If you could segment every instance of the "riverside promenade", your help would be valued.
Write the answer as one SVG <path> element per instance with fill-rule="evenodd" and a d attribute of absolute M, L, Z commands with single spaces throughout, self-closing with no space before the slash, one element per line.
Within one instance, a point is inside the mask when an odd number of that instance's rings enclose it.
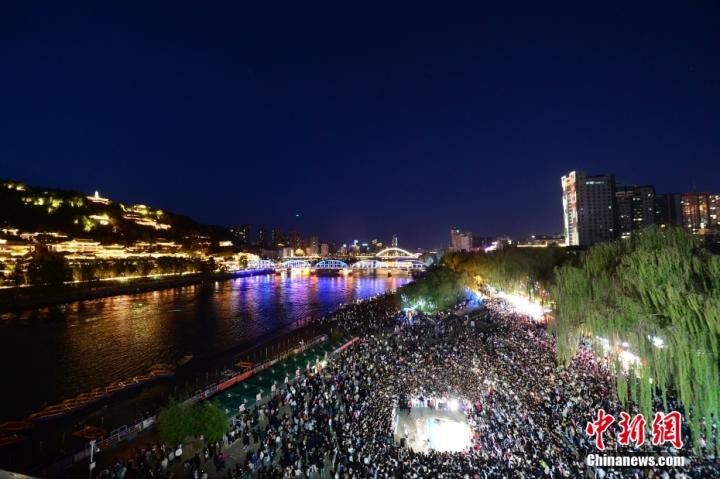
<path fill-rule="evenodd" d="M 147 388 L 140 393 L 110 401 L 100 409 L 84 418 L 81 424 L 102 426 L 108 432 L 113 445 L 105 454 L 99 454 L 97 460 L 123 451 L 130 445 L 131 449 L 152 439 L 155 432 L 151 419 L 160 407 L 165 405 L 171 396 L 181 401 L 187 401 L 216 384 L 228 379 L 220 368 L 211 364 L 191 363 L 193 373 L 189 373 L 187 381 L 181 376 L 170 381 L 162 381 Z M 6 468 L 26 470 L 30 473 L 42 477 L 64 477 L 64 471 L 82 469 L 87 471 L 89 447 L 78 440 L 67 442 L 78 425 L 76 421 L 68 420 L 56 425 L 46 433 L 41 430 L 33 431 L 40 445 L 36 447 L 26 447 L 5 458 Z M 231 364 L 235 361 L 244 361 L 257 365 L 292 354 L 295 350 L 323 335 L 332 335 L 332 329 L 314 322 L 310 322 L 288 331 L 279 331 L 261 344 L 241 352 L 231 352 L 223 362 Z M 266 374 L 259 374 L 234 387 L 241 386 L 254 401 L 256 395 L 255 387 L 262 388 Z M 234 390 L 232 398 L 226 397 L 235 401 L 242 397 L 239 390 Z M 221 400 L 223 396 L 219 395 L 212 399 Z M 272 385 L 265 385 L 267 391 Z M 74 444 L 74 449 L 68 449 Z"/>
<path fill-rule="evenodd" d="M 253 434 L 248 434 L 248 440 L 244 441 L 234 418 L 238 413 L 258 408 L 259 414 L 259 430 L 263 430 L 268 423 L 266 405 L 273 394 L 289 387 L 308 372 L 321 374 L 323 366 L 332 360 L 333 354 L 346 348 L 354 342 L 357 338 L 343 338 L 332 341 L 326 338 L 316 345 L 298 354 L 293 354 L 245 380 L 210 398 L 224 408 L 231 419 L 231 432 L 221 441 L 211 444 L 200 438 L 189 439 L 182 446 L 182 457 L 166 464 L 154 461 L 154 453 L 162 448 L 175 450 L 175 446 L 163 444 L 154 429 L 132 441 L 111 450 L 99 452 L 95 458 L 96 465 L 93 477 L 117 477 L 124 474 L 134 478 L 139 472 L 135 468 L 138 463 L 143 462 L 151 469 L 159 468 L 179 478 L 195 478 L 191 472 L 192 464 L 211 477 L 246 477 L 238 473 L 241 468 L 247 471 L 248 463 L 258 458 L 259 442 L 255 440 Z M 89 463 L 75 465 L 70 472 L 76 477 L 82 477 Z M 327 473 L 332 467 L 332 458 L 328 456 L 325 460 Z M 290 406 L 285 405 L 279 408 L 280 414 L 291 412 Z M 305 477 L 324 477 L 318 471 Z"/>

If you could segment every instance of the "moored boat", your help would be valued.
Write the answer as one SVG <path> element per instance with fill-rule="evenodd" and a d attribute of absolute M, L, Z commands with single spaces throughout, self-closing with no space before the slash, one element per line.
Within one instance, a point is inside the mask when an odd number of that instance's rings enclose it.
<path fill-rule="evenodd" d="M 7 447 L 24 442 L 26 439 L 26 437 L 18 434 L 14 434 L 12 435 L 4 436 L 0 436 L 0 447 Z"/>
<path fill-rule="evenodd" d="M 30 415 L 29 418 L 32 421 L 44 421 L 54 419 L 65 415 L 71 410 L 66 407 L 62 408 L 49 407 Z"/>
<path fill-rule="evenodd" d="M 74 432 L 73 436 L 81 438 L 88 440 L 96 440 L 105 436 L 106 432 L 105 430 L 98 427 L 92 426 L 87 426 L 82 429 Z"/>
<path fill-rule="evenodd" d="M 188 354 L 184 356 L 179 360 L 177 361 L 177 365 L 179 366 L 183 366 L 188 363 L 194 358 L 193 354 Z"/>
<path fill-rule="evenodd" d="M 15 432 L 27 430 L 32 428 L 34 426 L 31 422 L 23 420 L 24 421 L 7 421 L 0 423 L 0 431 L 5 432 Z"/>
<path fill-rule="evenodd" d="M 139 375 L 134 377 L 130 379 L 130 386 L 128 387 L 136 387 L 153 379 L 155 379 L 153 377 L 148 374 L 142 374 L 144 375 Z"/>

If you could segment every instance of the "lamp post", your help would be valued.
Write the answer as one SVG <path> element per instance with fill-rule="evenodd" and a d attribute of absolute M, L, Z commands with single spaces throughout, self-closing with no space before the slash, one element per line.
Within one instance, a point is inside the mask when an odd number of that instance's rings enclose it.
<path fill-rule="evenodd" d="M 95 467 L 95 462 L 93 461 L 95 445 L 96 444 L 96 440 L 91 440 L 89 444 L 90 446 L 90 450 L 89 471 L 89 478 L 92 479 L 93 471 Z"/>

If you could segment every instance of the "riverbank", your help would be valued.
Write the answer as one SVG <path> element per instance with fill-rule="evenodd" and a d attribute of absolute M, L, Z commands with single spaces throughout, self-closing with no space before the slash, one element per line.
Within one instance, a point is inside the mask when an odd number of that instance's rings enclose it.
<path fill-rule="evenodd" d="M 54 421 L 34 424 L 31 428 L 21 432 L 25 440 L 14 447 L 0 448 L 0 468 L 22 471 L 42 477 L 65 477 L 66 471 L 78 464 L 87 462 L 87 441 L 74 436 L 79 429 L 90 426 L 106 431 L 106 437 L 122 438 L 121 444 L 134 443 L 136 436 L 144 436 L 141 440 L 145 441 L 146 427 L 152 432 L 152 418 L 171 396 L 179 401 L 192 400 L 214 385 L 227 379 L 226 373 L 239 361 L 244 361 L 253 366 L 266 363 L 280 357 L 284 357 L 321 336 L 333 337 L 333 329 L 314 320 L 306 323 L 288 325 L 260 339 L 254 344 L 247 344 L 214 358 L 195 358 L 185 367 L 179 368 L 175 376 L 113 397 L 93 407 Z"/>
<path fill-rule="evenodd" d="M 21 421 L 50 405 L 86 395 L 119 380 L 145 374 L 154 365 L 177 365 L 174 376 L 158 378 L 133 388 L 113 392 L 78 409 L 44 421 L 34 421 L 22 430 L 0 428 L 0 437 L 8 439 L 18 436 L 15 445 L 0 445 L 0 468 L 43 475 L 43 465 L 74 463 L 78 453 L 87 449 L 87 441 L 74 434 L 87 426 L 101 429 L 107 437 L 133 433 L 131 427 L 151 416 L 172 397 L 182 402 L 222 380 L 241 362 L 257 364 L 282 355 L 323 334 L 333 337 L 332 327 L 317 319 L 333 314 L 339 306 L 354 304 L 356 300 L 373 298 L 402 286 L 408 280 L 395 278 L 298 276 L 267 274 L 243 279 L 208 282 L 204 284 L 74 303 L 62 308 L 47 308 L 8 315 L 0 324 L 0 332 L 12 347 L 0 352 L 1 363 L 16 365 L 3 371 L 3 382 L 12 393 L 5 396 L 1 421 Z M 43 354 L 23 354 L 27 351 L 43 351 Z"/>
<path fill-rule="evenodd" d="M 257 274 L 267 274 L 269 270 L 258 270 L 248 272 L 180 275 L 167 278 L 143 278 L 124 281 L 99 281 L 59 286 L 32 286 L 0 289 L 0 313 L 15 312 L 32 309 L 56 306 L 72 302 L 104 298 L 107 297 L 156 291 L 216 281 Z"/>
<path fill-rule="evenodd" d="M 178 364 L 191 354 L 192 360 L 188 367 L 257 344 L 270 334 L 328 314 L 340 305 L 395 289 L 405 283 L 405 279 L 264 274 L 245 278 L 205 282 L 200 284 L 70 303 L 59 307 L 42 308 L 0 315 L 0 331 L 6 346 L 0 349 L 0 363 L 14 365 L 3 369 L 0 379 L 5 388 L 14 393 L 4 396 L 0 422 L 22 419 L 47 407 L 101 388 L 148 374 L 159 366 Z M 119 391 L 111 387 L 113 395 Z"/>
<path fill-rule="evenodd" d="M 209 398 L 224 408 L 230 418 L 235 418 L 241 410 L 239 405 L 244 404 L 243 410 L 248 410 L 268 403 L 276 392 L 287 389 L 305 376 L 307 364 L 313 369 L 332 360 L 337 353 L 346 349 L 359 339 L 346 337 L 334 341 L 326 336 L 316 338 L 315 342 L 306 343 L 304 350 L 295 350 L 281 356 L 275 361 L 259 366 L 263 374 L 252 374 L 231 387 L 224 394 L 219 393 Z M 160 444 L 161 440 L 155 427 L 150 427 L 134 440 L 117 445 L 110 451 L 103 451 L 103 442 L 97 443 L 100 450 L 94 457 L 96 464 L 96 471 L 114 467 L 118 460 L 125 461 L 136 456 L 138 449 L 152 447 L 153 444 Z M 231 443 L 227 444 L 228 467 L 238 464 L 242 465 L 247 452 L 238 437 Z M 197 451 L 201 456 L 206 443 L 199 439 L 190 439 L 182 445 L 184 457 L 192 458 Z M 87 460 L 78 462 L 72 469 L 73 477 L 83 477 L 88 463 Z M 182 476 L 188 473 L 179 460 L 175 465 L 175 475 Z M 256 449 L 259 444 L 252 443 L 251 449 Z M 256 394 L 261 394 L 259 401 Z"/>

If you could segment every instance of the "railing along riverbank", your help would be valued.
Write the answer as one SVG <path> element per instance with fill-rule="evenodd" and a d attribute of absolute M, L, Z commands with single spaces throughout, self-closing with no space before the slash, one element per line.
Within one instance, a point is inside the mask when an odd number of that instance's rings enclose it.
<path fill-rule="evenodd" d="M 252 368 L 241 372 L 234 376 L 212 384 L 208 386 L 182 402 L 182 404 L 193 404 L 211 398 L 221 392 L 269 368 L 283 360 L 311 349 L 330 338 L 327 334 L 323 334 L 309 340 L 294 348 L 253 366 Z M 134 423 L 117 428 L 101 439 L 96 441 L 94 455 L 104 451 L 111 450 L 124 442 L 133 440 L 141 434 L 153 428 L 157 419 L 157 413 L 141 419 Z M 45 477 L 56 476 L 80 463 L 88 463 L 90 455 L 90 444 L 88 446 L 71 454 L 39 471 L 34 471 Z M 348 343 L 332 353 L 334 354 L 348 346 Z"/>

